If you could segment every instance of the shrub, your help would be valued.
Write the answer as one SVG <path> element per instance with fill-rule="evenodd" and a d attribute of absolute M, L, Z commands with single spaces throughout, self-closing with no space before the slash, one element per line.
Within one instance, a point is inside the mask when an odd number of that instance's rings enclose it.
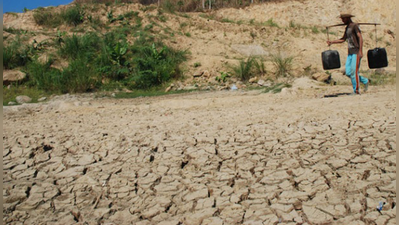
<path fill-rule="evenodd" d="M 70 63 L 68 68 L 64 69 L 62 73 L 62 87 L 61 91 L 65 93 L 72 92 L 85 92 L 94 90 L 99 85 L 98 80 L 96 76 L 96 72 L 88 62 L 82 59 L 77 59 Z"/>
<path fill-rule="evenodd" d="M 49 60 L 45 63 L 44 64 L 39 62 L 35 60 L 28 64 L 27 69 L 27 74 L 29 78 L 29 84 L 38 88 L 42 90 L 51 91 L 56 91 L 60 90 L 62 82 L 61 79 L 61 71 L 57 70 L 58 69 L 51 68 L 51 60 Z"/>
<path fill-rule="evenodd" d="M 177 51 L 170 48 L 166 46 L 161 43 L 156 44 L 154 43 L 150 44 L 141 38 L 135 42 L 132 50 L 135 52 L 135 56 L 133 60 L 134 67 L 133 74 L 127 81 L 130 88 L 146 89 L 163 84 L 163 83 L 168 81 L 172 78 L 175 78 L 180 75 L 179 64 L 186 59 L 187 52 L 183 51 Z"/>
<path fill-rule="evenodd" d="M 83 57 L 83 56 L 91 58 L 95 57 L 101 44 L 101 39 L 94 33 L 87 33 L 87 34 L 80 36 L 78 36 L 74 34 L 72 36 L 68 36 L 64 38 L 64 43 L 61 47 L 59 53 L 60 53 L 62 57 L 70 59 L 75 59 Z"/>
<path fill-rule="evenodd" d="M 53 92 L 60 92 L 64 93 L 75 92 L 85 92 L 90 91 L 98 87 L 98 80 L 94 69 L 86 60 L 82 59 L 73 60 L 69 65 L 69 66 L 62 71 L 51 67 L 52 60 L 51 59 L 45 63 L 41 63 L 37 61 L 33 61 L 27 65 L 27 73 L 29 77 L 29 84 L 42 90 Z"/>
<path fill-rule="evenodd" d="M 17 67 L 24 66 L 31 60 L 32 54 L 33 49 L 31 47 L 27 46 L 20 46 L 16 44 L 18 42 L 15 42 L 8 46 L 4 46 L 3 51 L 3 65 L 5 69 L 12 69 Z"/>

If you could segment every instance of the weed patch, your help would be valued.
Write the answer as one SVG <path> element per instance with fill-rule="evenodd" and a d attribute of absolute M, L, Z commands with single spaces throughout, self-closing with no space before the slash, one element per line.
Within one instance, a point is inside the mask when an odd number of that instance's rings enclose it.
<path fill-rule="evenodd" d="M 363 72 L 363 73 L 367 78 L 371 79 L 371 81 L 370 85 L 374 86 L 385 85 L 391 85 L 396 83 L 396 74 L 392 73 L 388 73 L 382 72 L 378 70 L 368 70 L 367 72 Z M 361 73 L 362 75 L 362 72 Z"/>
<path fill-rule="evenodd" d="M 11 102 L 16 102 L 16 97 L 21 95 L 25 95 L 30 97 L 31 99 L 32 97 L 32 103 L 37 103 L 39 98 L 45 97 L 49 97 L 51 94 L 45 91 L 39 89 L 35 87 L 29 87 L 25 85 L 12 85 L 8 87 L 3 86 L 3 106 L 7 106 Z"/>
<path fill-rule="evenodd" d="M 286 77 L 288 76 L 293 64 L 293 57 L 291 56 L 286 57 L 282 56 L 279 52 L 279 54 L 275 55 L 272 56 L 272 61 L 275 68 L 275 76 L 278 77 Z"/>

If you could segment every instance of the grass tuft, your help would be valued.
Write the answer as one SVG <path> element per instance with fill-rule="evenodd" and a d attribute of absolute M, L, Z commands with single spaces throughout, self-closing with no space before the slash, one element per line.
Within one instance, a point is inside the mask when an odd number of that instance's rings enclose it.
<path fill-rule="evenodd" d="M 231 65 L 232 74 L 238 78 L 242 81 L 247 81 L 251 78 L 257 75 L 263 75 L 266 71 L 265 65 L 264 64 L 261 58 L 253 57 L 255 56 L 251 56 L 244 60 L 240 60 L 238 65 L 232 66 Z"/>
<path fill-rule="evenodd" d="M 279 53 L 276 55 L 272 55 L 272 61 L 275 67 L 275 76 L 278 77 L 285 77 L 289 76 L 289 73 L 292 68 L 293 64 L 293 58 L 292 56 L 284 57 Z"/>

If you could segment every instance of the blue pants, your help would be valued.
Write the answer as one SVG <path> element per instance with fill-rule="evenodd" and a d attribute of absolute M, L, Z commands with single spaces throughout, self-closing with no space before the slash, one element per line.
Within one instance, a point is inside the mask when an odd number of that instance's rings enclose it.
<path fill-rule="evenodd" d="M 359 58 L 357 54 L 351 54 L 349 55 L 348 55 L 345 67 L 346 69 L 346 74 L 351 80 L 353 88 L 354 93 L 359 94 L 359 83 L 367 84 L 369 81 L 368 79 L 364 77 L 359 75 L 359 71 L 361 58 Z"/>

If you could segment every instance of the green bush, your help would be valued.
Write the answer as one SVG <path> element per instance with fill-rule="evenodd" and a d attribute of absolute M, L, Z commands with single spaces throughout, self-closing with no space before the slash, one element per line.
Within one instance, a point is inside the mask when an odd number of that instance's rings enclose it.
<path fill-rule="evenodd" d="M 11 44 L 7 46 L 4 46 L 3 51 L 3 65 L 5 69 L 11 69 L 19 67 L 24 66 L 31 60 L 31 57 L 33 49 L 28 46 L 19 46 L 14 43 Z"/>
<path fill-rule="evenodd" d="M 29 82 L 30 86 L 32 86 L 36 87 L 41 90 L 45 90 L 51 92 L 56 92 L 61 90 L 62 86 L 62 76 L 61 71 L 57 70 L 58 69 L 51 68 L 51 60 L 50 60 L 45 63 L 44 64 L 37 61 L 33 61 L 27 65 L 27 74 L 29 78 Z"/>
<path fill-rule="evenodd" d="M 120 81 L 127 77 L 131 69 L 130 66 L 130 60 L 127 60 L 132 58 L 131 52 L 129 50 L 129 46 L 126 39 L 126 34 L 122 34 L 117 32 L 112 32 L 105 34 L 100 42 L 101 44 L 99 53 L 95 59 L 94 65 L 96 66 L 98 72 L 105 78 L 110 79 L 114 81 Z"/>
<path fill-rule="evenodd" d="M 61 91 L 65 93 L 84 92 L 92 91 L 97 88 L 99 84 L 99 80 L 95 70 L 90 65 L 87 61 L 81 59 L 77 59 L 70 63 L 68 68 L 64 69 L 62 73 L 62 82 L 63 82 Z"/>
<path fill-rule="evenodd" d="M 62 57 L 70 59 L 75 59 L 79 58 L 84 57 L 92 58 L 95 57 L 101 45 L 101 39 L 94 33 L 87 33 L 87 34 L 80 36 L 78 36 L 74 34 L 72 36 L 68 36 L 63 39 L 64 44 L 61 47 L 59 52 Z"/>
<path fill-rule="evenodd" d="M 186 60 L 187 51 L 177 51 L 166 46 L 161 42 L 156 40 L 150 33 L 138 28 L 136 41 L 132 44 L 128 44 L 126 31 L 120 29 L 116 29 L 103 35 L 95 33 L 87 33 L 80 36 L 75 34 L 67 36 L 63 33 L 59 32 L 55 40 L 56 44 L 52 45 L 58 49 L 58 55 L 53 56 L 55 59 L 67 61 L 68 66 L 62 69 L 56 69 L 52 67 L 53 60 L 44 63 L 37 60 L 36 50 L 31 46 L 19 46 L 16 44 L 6 46 L 3 51 L 3 65 L 6 69 L 20 67 L 27 73 L 27 85 L 33 88 L 54 93 L 81 92 L 93 91 L 105 87 L 127 87 L 131 89 L 147 89 L 159 86 L 173 78 L 178 78 L 181 74 L 179 67 L 180 63 Z"/>
<path fill-rule="evenodd" d="M 177 78 L 180 74 L 179 64 L 186 59 L 187 52 L 183 51 L 177 51 L 170 48 L 166 46 L 161 43 L 156 44 L 154 43 L 151 44 L 147 42 L 143 41 L 143 39 L 138 39 L 135 43 L 132 50 L 135 54 L 133 61 L 134 66 L 133 75 L 127 80 L 128 84 L 127 85 L 131 88 L 147 89 L 156 86 L 160 85 L 168 81 L 172 78 Z"/>
<path fill-rule="evenodd" d="M 36 87 L 41 90 L 52 92 L 72 93 L 79 92 L 85 92 L 93 90 L 98 87 L 98 78 L 94 69 L 88 62 L 83 59 L 77 59 L 70 62 L 69 66 L 62 71 L 51 67 L 51 60 L 45 63 L 41 63 L 37 61 L 34 61 L 28 64 L 27 69 L 27 73 L 29 77 L 29 85 Z"/>

